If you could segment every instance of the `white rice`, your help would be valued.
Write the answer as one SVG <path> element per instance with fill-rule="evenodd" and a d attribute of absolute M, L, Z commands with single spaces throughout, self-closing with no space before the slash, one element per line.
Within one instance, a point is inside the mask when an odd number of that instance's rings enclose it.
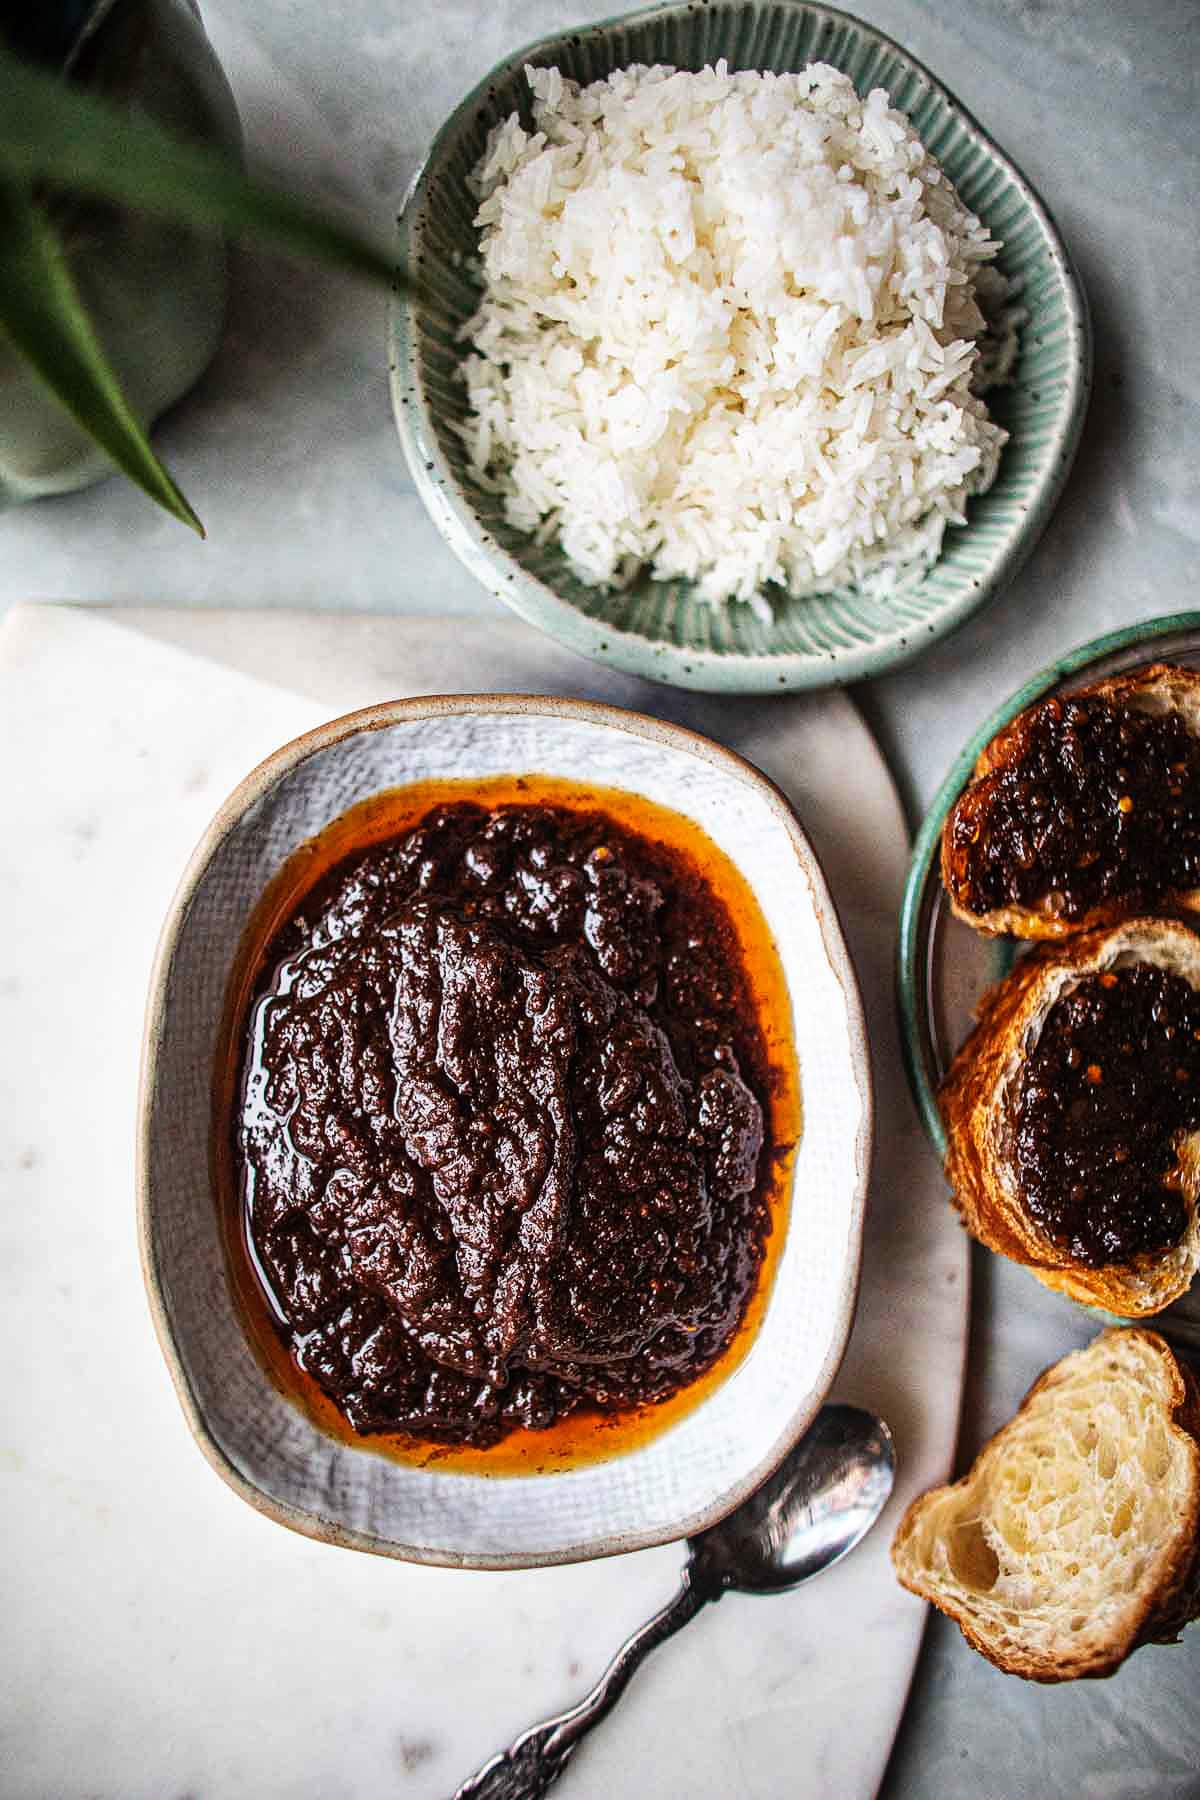
<path fill-rule="evenodd" d="M 820 63 L 799 74 L 730 73 L 723 61 L 699 73 L 633 66 L 583 89 L 553 69 L 527 69 L 537 130 L 527 134 L 515 113 L 494 130 L 475 175 L 484 299 L 463 334 L 473 346 L 463 365 L 472 415 L 463 433 L 476 479 L 501 495 L 509 522 L 543 540 L 556 536 L 581 580 L 620 587 L 649 563 L 656 578 L 690 577 L 707 601 L 747 600 L 765 610 L 772 582 L 798 596 L 849 583 L 883 591 L 923 571 L 938 554 L 946 523 L 963 521 L 966 498 L 991 484 L 1005 438 L 975 391 L 985 322 L 976 295 L 1005 285 L 986 265 L 998 249 L 881 88 L 861 102 L 848 78 Z"/>

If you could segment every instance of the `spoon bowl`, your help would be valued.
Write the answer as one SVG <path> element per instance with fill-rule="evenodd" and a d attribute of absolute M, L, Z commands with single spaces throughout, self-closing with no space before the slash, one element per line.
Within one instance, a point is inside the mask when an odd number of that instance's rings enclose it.
<path fill-rule="evenodd" d="M 673 1600 L 626 1641 L 591 1691 L 575 1706 L 525 1732 L 458 1788 L 453 1800 L 538 1800 L 559 1778 L 580 1741 L 611 1710 L 645 1656 L 692 1619 L 703 1606 L 730 1590 L 765 1595 L 791 1589 L 839 1561 L 863 1539 L 882 1511 L 894 1485 L 895 1461 L 892 1435 L 884 1422 L 871 1413 L 844 1405 L 826 1405 L 774 1474 L 725 1519 L 689 1540 L 689 1555 L 679 1590 Z"/>
<path fill-rule="evenodd" d="M 769 1479 L 723 1521 L 691 1540 L 692 1581 L 716 1582 L 720 1588 L 760 1594 L 780 1593 L 800 1584 L 846 1556 L 870 1530 L 891 1493 L 896 1469 L 892 1434 L 881 1418 L 842 1404 L 822 1408 L 809 1432 Z"/>

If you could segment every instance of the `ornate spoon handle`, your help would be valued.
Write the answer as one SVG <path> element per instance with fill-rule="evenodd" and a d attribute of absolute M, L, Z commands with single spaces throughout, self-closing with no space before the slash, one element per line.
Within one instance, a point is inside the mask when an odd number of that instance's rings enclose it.
<path fill-rule="evenodd" d="M 453 1800 L 536 1800 L 545 1794 L 562 1773 L 581 1738 L 610 1711 L 646 1655 L 692 1619 L 708 1600 L 719 1597 L 720 1588 L 694 1586 L 689 1569 L 675 1598 L 625 1642 L 589 1694 L 575 1706 L 525 1732 L 458 1788 Z"/>

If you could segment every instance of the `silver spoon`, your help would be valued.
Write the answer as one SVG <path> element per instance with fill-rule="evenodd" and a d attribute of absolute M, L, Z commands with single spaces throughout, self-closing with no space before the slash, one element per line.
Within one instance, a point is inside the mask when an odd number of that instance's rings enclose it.
<path fill-rule="evenodd" d="M 673 1600 L 625 1642 L 591 1692 L 573 1707 L 524 1733 L 457 1789 L 454 1800 L 538 1800 L 560 1776 L 581 1739 L 611 1710 L 645 1656 L 692 1619 L 704 1605 L 731 1589 L 754 1594 L 773 1594 L 795 1587 L 838 1561 L 861 1541 L 882 1511 L 894 1482 L 894 1448 L 885 1422 L 865 1411 L 845 1405 L 827 1405 L 776 1472 L 726 1519 L 689 1540 L 689 1555 L 679 1590 Z"/>

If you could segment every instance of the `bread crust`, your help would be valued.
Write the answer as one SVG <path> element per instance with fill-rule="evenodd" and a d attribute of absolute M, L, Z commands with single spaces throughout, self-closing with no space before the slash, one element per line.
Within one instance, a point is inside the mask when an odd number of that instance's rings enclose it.
<path fill-rule="evenodd" d="M 1200 1616 L 1200 1383 L 1159 1334 L 1142 1327 L 1107 1328 L 1085 1351 L 1074 1352 L 1043 1372 L 1026 1394 L 1016 1414 L 984 1445 L 967 1475 L 952 1484 L 930 1490 L 909 1504 L 892 1542 L 893 1566 L 902 1585 L 938 1607 L 958 1624 L 968 1643 L 1005 1672 L 1044 1684 L 1110 1676 L 1134 1650 L 1147 1643 L 1174 1643 L 1186 1623 Z M 1023 1624 L 1004 1631 L 1007 1645 L 990 1632 L 967 1598 L 933 1568 L 919 1542 L 935 1515 L 953 1525 L 963 1515 L 974 1517 L 984 1508 L 980 1498 L 991 1472 L 1005 1457 L 1020 1453 L 1012 1446 L 1022 1421 L 1038 1408 L 1055 1406 L 1055 1390 L 1078 1376 L 1089 1358 L 1102 1363 L 1115 1343 L 1124 1357 L 1135 1351 L 1154 1362 L 1166 1391 L 1161 1410 L 1166 1431 L 1178 1447 L 1183 1466 L 1177 1515 L 1168 1538 L 1152 1548 L 1144 1575 L 1101 1637 L 1078 1643 L 1073 1634 L 1064 1631 L 1052 1653 L 1032 1642 L 1017 1643 Z"/>
<path fill-rule="evenodd" d="M 980 914 L 972 911 L 961 900 L 967 877 L 967 854 L 953 850 L 953 830 L 958 820 L 977 820 L 982 830 L 993 784 L 989 777 L 1019 764 L 1027 749 L 1035 716 L 1047 702 L 1043 698 L 1022 711 L 993 737 L 980 754 L 971 780 L 951 809 L 942 830 L 940 862 L 942 879 L 953 913 L 978 932 L 988 936 L 1009 935 L 1029 940 L 1058 940 L 1127 918 L 1143 908 L 1128 899 L 1113 898 L 1068 921 L 1041 905 L 1030 907 L 1011 905 Z M 1154 714 L 1177 713 L 1184 719 L 1191 734 L 1200 738 L 1200 674 L 1170 664 L 1152 664 L 1074 691 L 1069 698 L 1098 697 Z M 1161 911 L 1200 912 L 1200 887 L 1166 893 L 1154 902 Z"/>
<path fill-rule="evenodd" d="M 1142 1253 L 1129 1263 L 1092 1268 L 1075 1260 L 1065 1248 L 1051 1240 L 1031 1218 L 1017 1182 L 1011 1138 L 1016 1085 L 1026 1055 L 1055 1003 L 1082 980 L 1127 961 L 1154 963 L 1200 987 L 1200 935 L 1178 921 L 1142 917 L 1075 936 L 1064 943 L 1042 945 L 1028 954 L 982 998 L 976 1027 L 957 1054 L 939 1090 L 939 1105 L 947 1136 L 945 1171 L 964 1225 L 983 1245 L 1029 1268 L 1047 1286 L 1123 1317 L 1136 1318 L 1156 1313 L 1186 1292 L 1200 1263 L 1200 1133 L 1185 1141 L 1180 1152 L 1180 1184 L 1189 1219 L 1181 1242 L 1160 1252 Z"/>

